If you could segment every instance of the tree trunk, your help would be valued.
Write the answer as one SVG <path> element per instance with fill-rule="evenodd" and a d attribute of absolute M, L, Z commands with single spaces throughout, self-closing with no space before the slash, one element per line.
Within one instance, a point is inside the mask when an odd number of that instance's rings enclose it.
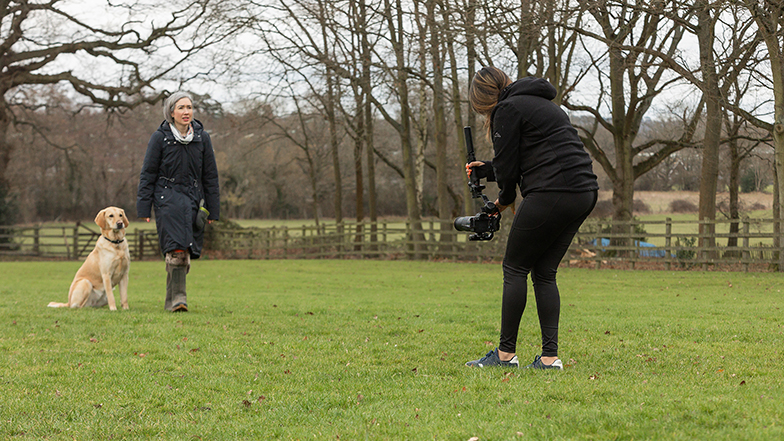
<path fill-rule="evenodd" d="M 468 0 L 467 10 L 465 16 L 466 51 L 468 71 L 468 85 L 470 86 L 476 71 L 477 54 L 476 49 L 476 21 L 477 0 Z M 475 215 L 478 209 L 472 199 L 471 193 L 468 184 L 468 176 L 463 172 L 464 188 L 463 197 L 465 202 L 464 205 L 464 215 Z M 469 104 L 467 107 L 467 118 L 466 125 L 476 129 L 476 115 Z M 477 159 L 484 160 L 478 149 L 483 143 L 477 141 Z M 465 143 L 462 146 L 462 157 L 466 158 Z M 462 127 L 458 130 L 462 133 Z"/>
<path fill-rule="evenodd" d="M 458 168 L 461 178 L 463 191 L 462 193 L 463 203 L 462 212 L 471 215 L 475 213 L 469 213 L 471 198 L 467 176 L 463 171 L 463 165 L 467 162 L 465 145 L 463 116 L 462 107 L 462 101 L 460 89 L 460 80 L 457 65 L 457 59 L 454 48 L 454 39 L 452 34 L 453 30 L 450 23 L 448 6 L 443 9 L 443 19 L 445 32 L 449 33 L 445 37 L 450 64 L 451 97 L 452 111 L 457 142 L 457 157 L 459 161 Z M 460 211 L 460 206 L 456 208 Z"/>
<path fill-rule="evenodd" d="M 354 142 L 354 165 L 356 194 L 355 201 L 356 219 L 357 223 L 356 226 L 355 249 L 359 250 L 363 241 L 362 231 L 363 227 L 362 223 L 364 219 L 364 206 L 363 171 L 362 164 L 363 158 L 362 153 L 364 138 L 364 107 L 362 101 L 361 94 L 356 96 L 356 112 L 355 117 L 357 132 Z"/>
<path fill-rule="evenodd" d="M 427 49 L 426 36 L 430 24 L 426 17 L 423 24 L 419 8 L 420 0 L 414 0 L 414 5 L 416 20 L 418 28 L 418 38 L 419 48 L 418 53 L 419 71 L 422 77 L 419 82 L 418 115 L 416 127 L 417 139 L 415 154 L 415 173 L 417 197 L 419 206 L 423 213 L 427 214 L 424 203 L 424 184 L 425 162 L 425 153 L 429 137 L 428 108 L 426 105 L 428 99 L 427 88 L 427 82 L 424 77 L 427 71 Z"/>
<path fill-rule="evenodd" d="M 339 147 L 335 110 L 335 97 L 332 73 L 331 69 L 327 68 L 327 88 L 326 111 L 329 127 L 329 139 L 333 163 L 333 174 L 335 182 L 334 208 L 335 212 L 335 220 L 338 226 L 338 230 L 342 228 L 341 224 L 343 220 L 342 211 L 342 177 L 340 168 Z"/>
<path fill-rule="evenodd" d="M 0 221 L 0 225 L 14 223 L 14 211 L 10 205 L 10 201 L 8 195 L 10 187 L 6 174 L 10 161 L 11 154 L 13 150 L 13 145 L 8 140 L 8 131 L 10 127 L 10 119 L 6 109 L 3 105 L 0 109 Z"/>
<path fill-rule="evenodd" d="M 627 111 L 624 80 L 625 65 L 623 56 L 620 50 L 612 45 L 609 49 L 610 63 L 610 73 L 613 137 L 616 155 L 615 174 L 611 179 L 613 186 L 613 221 L 612 233 L 617 236 L 611 239 L 611 245 L 615 246 L 630 247 L 632 242 L 628 238 L 631 232 L 631 227 L 630 223 L 633 219 L 633 206 L 634 184 L 635 179 L 633 163 L 634 155 L 631 148 L 634 138 L 633 134 L 627 131 Z M 617 255 L 625 256 L 630 253 L 622 249 Z"/>
<path fill-rule="evenodd" d="M 697 34 L 700 56 L 700 63 L 704 86 L 703 94 L 705 98 L 706 107 L 705 133 L 703 141 L 699 204 L 700 235 L 699 246 L 715 250 L 715 242 L 716 196 L 719 167 L 719 148 L 721 140 L 722 115 L 721 111 L 719 85 L 713 52 L 714 34 L 714 20 L 711 13 L 713 8 L 705 1 L 701 0 L 698 4 L 697 16 L 698 20 Z"/>
<path fill-rule="evenodd" d="M 430 31 L 430 47 L 433 70 L 433 106 L 434 132 L 436 156 L 436 179 L 438 214 L 441 223 L 440 228 L 443 234 L 440 234 L 441 250 L 448 253 L 452 250 L 450 244 L 455 238 L 451 233 L 452 228 L 447 179 L 447 143 L 445 101 L 443 86 L 444 79 L 441 49 L 440 34 L 435 18 L 436 0 L 428 0 L 427 7 L 428 27 Z"/>
<path fill-rule="evenodd" d="M 397 14 L 393 15 L 390 5 L 390 0 L 384 0 L 387 11 L 387 17 L 393 49 L 395 54 L 396 64 L 394 68 L 395 74 L 395 87 L 397 91 L 400 104 L 400 121 L 398 131 L 400 137 L 403 163 L 404 180 L 406 192 L 406 202 L 409 222 L 411 227 L 408 244 L 409 258 L 420 259 L 424 257 L 424 236 L 421 223 L 421 213 L 418 201 L 415 180 L 414 154 L 411 139 L 411 116 L 409 99 L 408 76 L 408 67 L 405 62 L 403 11 L 401 0 L 396 0 L 396 8 Z"/>
<path fill-rule="evenodd" d="M 776 2 L 761 2 L 746 0 L 745 2 L 760 30 L 768 50 L 773 89 L 774 105 L 774 121 L 772 133 L 774 144 L 774 167 L 775 175 L 773 217 L 778 222 L 774 223 L 774 248 L 779 250 L 781 258 L 784 258 L 784 253 L 780 251 L 784 240 L 781 236 L 783 221 L 779 199 L 784 191 L 784 56 L 784 47 L 780 42 L 780 34 L 784 27 L 780 20 L 784 7 Z M 784 267 L 780 258 L 778 267 L 778 271 L 784 271 Z"/>
<path fill-rule="evenodd" d="M 370 65 L 372 56 L 366 27 L 367 23 L 367 7 L 365 1 L 358 1 L 357 29 L 360 34 L 360 45 L 362 57 L 361 85 L 360 89 L 362 96 L 362 118 L 364 118 L 363 130 L 364 143 L 366 151 L 367 173 L 368 213 L 371 224 L 370 228 L 371 232 L 369 239 L 371 243 L 371 251 L 376 251 L 377 233 L 377 200 L 376 195 L 374 141 L 373 132 L 374 128 L 372 103 L 368 94 L 371 88 L 371 76 Z"/>

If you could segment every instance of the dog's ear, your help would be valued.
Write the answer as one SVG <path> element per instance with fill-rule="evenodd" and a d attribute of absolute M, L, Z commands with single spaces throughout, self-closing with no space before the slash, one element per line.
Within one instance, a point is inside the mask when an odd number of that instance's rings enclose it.
<path fill-rule="evenodd" d="M 102 209 L 97 215 L 95 219 L 95 223 L 99 226 L 99 228 L 103 230 L 107 229 L 107 225 L 105 217 L 105 213 L 106 209 Z"/>
<path fill-rule="evenodd" d="M 128 217 L 123 209 L 120 209 L 121 214 L 125 225 L 127 227 L 130 223 L 130 221 Z"/>

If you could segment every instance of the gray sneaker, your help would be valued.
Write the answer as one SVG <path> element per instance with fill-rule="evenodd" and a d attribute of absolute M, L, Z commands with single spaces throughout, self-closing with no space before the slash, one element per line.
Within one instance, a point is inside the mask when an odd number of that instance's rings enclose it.
<path fill-rule="evenodd" d="M 500 360 L 498 353 L 498 349 L 496 348 L 487 353 L 485 356 L 477 360 L 470 361 L 465 363 L 466 366 L 473 367 L 482 367 L 497 366 L 515 368 L 519 368 L 519 364 L 518 359 L 516 355 L 509 361 L 504 361 Z"/>
<path fill-rule="evenodd" d="M 552 369 L 563 370 L 563 364 L 561 360 L 557 359 L 550 365 L 545 365 L 541 360 L 541 355 L 537 355 L 534 360 L 534 362 L 524 368 L 528 369 Z"/>

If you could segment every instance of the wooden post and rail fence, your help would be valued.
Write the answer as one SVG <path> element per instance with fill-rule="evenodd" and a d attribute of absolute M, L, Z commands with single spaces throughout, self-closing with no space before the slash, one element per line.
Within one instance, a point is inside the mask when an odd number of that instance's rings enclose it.
<path fill-rule="evenodd" d="M 633 268 L 675 269 L 684 267 L 702 269 L 725 266 L 741 271 L 784 271 L 783 235 L 781 221 L 766 219 L 719 220 L 713 221 L 675 220 L 667 218 L 659 221 L 635 221 L 624 223 L 590 219 L 581 228 L 562 264 L 598 268 L 620 265 Z M 509 219 L 491 241 L 470 242 L 467 233 L 455 231 L 451 222 L 428 220 L 418 222 L 400 221 L 305 225 L 298 227 L 246 228 L 223 228 L 219 222 L 208 227 L 205 245 L 205 257 L 211 259 L 421 259 L 463 261 L 499 261 L 503 258 Z M 52 259 L 83 260 L 93 248 L 101 233 L 95 226 L 78 223 L 73 225 L 0 226 L 0 259 Z M 156 230 L 132 229 L 125 234 L 133 260 L 161 259 Z"/>

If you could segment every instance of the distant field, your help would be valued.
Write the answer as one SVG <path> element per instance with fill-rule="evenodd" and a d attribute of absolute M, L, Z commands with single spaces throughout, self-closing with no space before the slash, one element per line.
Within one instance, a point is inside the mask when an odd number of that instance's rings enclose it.
<path fill-rule="evenodd" d="M 669 213 L 670 203 L 675 200 L 685 200 L 697 206 L 699 202 L 699 192 L 683 192 L 685 191 L 673 192 L 637 191 L 634 195 L 634 199 L 641 201 L 649 206 L 652 214 Z M 747 207 L 751 207 L 757 204 L 764 205 L 768 212 L 767 216 L 770 217 L 770 210 L 772 209 L 773 197 L 772 193 L 754 192 L 752 193 L 741 193 L 739 197 L 742 203 Z M 717 204 L 723 203 L 728 204 L 729 200 L 729 193 L 717 193 Z M 612 191 L 600 191 L 599 200 L 610 200 L 612 197 Z"/>

